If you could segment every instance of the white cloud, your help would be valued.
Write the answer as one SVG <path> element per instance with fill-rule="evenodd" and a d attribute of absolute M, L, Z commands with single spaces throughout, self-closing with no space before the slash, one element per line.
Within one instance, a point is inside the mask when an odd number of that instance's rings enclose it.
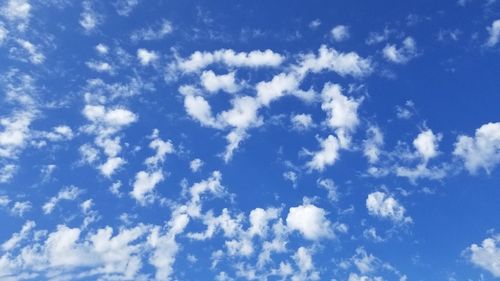
<path fill-rule="evenodd" d="M 309 28 L 314 29 L 318 28 L 321 24 L 321 21 L 318 19 L 316 19 L 312 21 L 309 24 Z"/>
<path fill-rule="evenodd" d="M 117 14 L 121 16 L 129 16 L 130 14 L 136 7 L 139 3 L 139 0 L 117 0 L 114 4 Z"/>
<path fill-rule="evenodd" d="M 204 164 L 204 163 L 201 159 L 197 158 L 190 162 L 190 168 L 192 172 L 198 172 Z"/>
<path fill-rule="evenodd" d="M 9 31 L 4 27 L 3 23 L 0 22 L 0 46 L 1 46 L 7 37 L 9 33 Z"/>
<path fill-rule="evenodd" d="M 426 129 L 428 130 L 423 131 L 414 139 L 413 144 L 417 151 L 419 155 L 420 155 L 424 162 L 426 162 L 430 159 L 436 157 L 439 153 L 438 147 L 438 143 L 442 138 L 441 134 L 436 135 L 430 129 Z"/>
<path fill-rule="evenodd" d="M 412 222 L 411 217 L 405 215 L 406 211 L 404 207 L 393 197 L 381 191 L 377 191 L 369 194 L 366 200 L 366 206 L 368 210 L 371 215 L 385 219 L 389 219 L 397 223 L 408 223 Z"/>
<path fill-rule="evenodd" d="M 332 238 L 334 235 L 330 221 L 326 217 L 326 212 L 322 209 L 311 204 L 304 204 L 299 206 L 290 208 L 286 219 L 287 227 L 292 231 L 299 231 L 306 239 L 313 240 L 318 240 L 322 238 Z"/>
<path fill-rule="evenodd" d="M 19 167 L 17 165 L 11 164 L 6 164 L 0 168 L 0 183 L 6 183 L 10 181 L 13 178 L 17 171 Z"/>
<path fill-rule="evenodd" d="M 160 171 L 155 171 L 150 173 L 146 171 L 141 171 L 136 174 L 135 181 L 133 185 L 133 191 L 129 194 L 135 199 L 142 205 L 152 201 L 153 197 L 152 193 L 154 189 L 160 182 L 164 180 L 164 174 Z"/>
<path fill-rule="evenodd" d="M 159 57 L 156 51 L 149 51 L 143 48 L 141 48 L 137 50 L 137 57 L 139 60 L 141 64 L 141 65 L 146 66 L 157 61 Z"/>
<path fill-rule="evenodd" d="M 21 241 L 25 240 L 31 231 L 36 225 L 35 222 L 31 221 L 26 221 L 26 222 L 23 226 L 20 232 L 16 233 L 13 234 L 10 239 L 1 244 L 1 249 L 6 252 L 6 251 L 10 251 L 18 247 Z"/>
<path fill-rule="evenodd" d="M 349 39 L 350 36 L 349 27 L 344 25 L 338 25 L 333 28 L 332 27 L 331 34 L 333 39 L 337 42 L 345 41 L 345 40 Z"/>
<path fill-rule="evenodd" d="M 213 117 L 211 107 L 207 100 L 201 96 L 190 95 L 186 95 L 184 99 L 184 106 L 187 113 L 193 118 L 198 121 L 205 126 L 218 128 L 220 126 Z"/>
<path fill-rule="evenodd" d="M 151 135 L 152 140 L 149 145 L 150 148 L 156 151 L 156 155 L 149 157 L 145 160 L 145 164 L 149 166 L 150 167 L 155 167 L 164 162 L 165 158 L 166 155 L 174 152 L 174 148 L 173 145 L 170 140 L 164 141 L 163 140 L 159 138 L 159 131 L 156 129 L 154 129 L 152 136 Z"/>
<path fill-rule="evenodd" d="M 97 72 L 104 73 L 114 74 L 114 70 L 113 68 L 108 62 L 100 61 L 92 61 L 94 60 L 86 62 L 87 67 Z"/>
<path fill-rule="evenodd" d="M 483 269 L 488 271 L 495 277 L 500 277 L 500 235 L 497 235 L 490 238 L 484 239 L 480 245 L 473 244 L 466 250 L 466 254 L 468 254 L 470 261 L 475 265 Z"/>
<path fill-rule="evenodd" d="M 372 164 L 378 162 L 381 152 L 381 148 L 384 143 L 384 139 L 383 135 L 381 131 L 378 127 L 374 126 L 370 126 L 367 131 L 367 138 L 363 142 L 363 153 L 368 160 L 369 163 Z"/>
<path fill-rule="evenodd" d="M 51 214 L 59 202 L 63 200 L 70 201 L 72 201 L 76 199 L 83 191 L 80 189 L 74 186 L 68 186 L 59 191 L 57 195 L 49 199 L 49 201 L 44 204 L 42 208 L 45 215 L 46 214 Z"/>
<path fill-rule="evenodd" d="M 31 210 L 32 206 L 31 202 L 27 201 L 16 201 L 10 210 L 10 212 L 14 215 L 21 217 L 23 217 L 25 213 Z"/>
<path fill-rule="evenodd" d="M 97 11 L 94 10 L 90 1 L 84 1 L 83 3 L 82 1 L 83 10 L 80 15 L 80 19 L 79 23 L 84 29 L 87 32 L 93 31 L 101 22 L 102 21 L 102 17 L 95 12 Z"/>
<path fill-rule="evenodd" d="M 493 22 L 490 27 L 487 28 L 487 29 L 489 33 L 489 37 L 486 43 L 486 46 L 490 47 L 494 47 L 500 40 L 500 19 L 498 19 Z"/>
<path fill-rule="evenodd" d="M 109 47 L 101 43 L 99 43 L 95 48 L 98 53 L 102 55 L 106 55 L 109 51 Z"/>
<path fill-rule="evenodd" d="M 220 75 L 216 75 L 213 71 L 209 70 L 210 71 L 204 71 L 201 75 L 201 83 L 206 90 L 213 93 L 217 92 L 221 90 L 230 93 L 234 93 L 240 90 L 240 86 L 236 82 L 235 76 L 235 72 L 231 72 L 227 74 Z"/>
<path fill-rule="evenodd" d="M 294 260 L 299 270 L 300 271 L 292 276 L 291 280 L 320 280 L 319 272 L 315 270 L 315 267 L 313 262 L 311 250 L 304 247 L 299 247 L 293 257 Z"/>
<path fill-rule="evenodd" d="M 321 150 L 314 152 L 310 152 L 306 150 L 306 154 L 312 155 L 312 159 L 306 164 L 309 170 L 314 170 L 323 171 L 326 167 L 334 164 L 337 160 L 339 156 L 338 154 L 340 149 L 340 145 L 338 140 L 334 135 L 330 135 L 324 139 L 318 139 L 319 143 L 320 141 Z"/>
<path fill-rule="evenodd" d="M 277 67 L 283 62 L 284 58 L 283 56 L 268 49 L 264 51 L 256 50 L 247 53 L 243 52 L 236 53 L 234 50 L 228 49 L 223 49 L 212 52 L 204 52 L 196 51 L 187 59 L 179 59 L 178 66 L 183 72 L 196 72 L 201 70 L 212 64 L 217 63 L 225 64 L 230 67 L 250 67 L 254 68 L 259 67 Z"/>
<path fill-rule="evenodd" d="M 24 0 L 7 0 L 9 1 L 5 1 L 5 5 L 1 8 L 1 14 L 6 18 L 11 21 L 16 20 L 27 20 L 30 16 L 30 12 L 32 7 L 29 2 L 30 1 Z"/>
<path fill-rule="evenodd" d="M 389 61 L 394 63 L 401 64 L 405 64 L 418 55 L 417 46 L 415 40 L 411 37 L 407 37 L 402 41 L 402 46 L 398 48 L 395 44 L 389 44 L 384 47 L 383 52 L 384 57 Z"/>
<path fill-rule="evenodd" d="M 251 225 L 248 232 L 251 237 L 255 236 L 266 237 L 268 232 L 268 225 L 269 221 L 277 219 L 281 210 L 274 208 L 263 209 L 261 208 L 256 208 L 250 212 L 249 218 Z"/>
<path fill-rule="evenodd" d="M 290 116 L 290 121 L 291 119 L 293 129 L 297 130 L 298 131 L 303 131 L 307 130 L 311 128 L 315 125 L 311 115 L 309 114 L 298 114 Z"/>
<path fill-rule="evenodd" d="M 34 64 L 40 64 L 44 62 L 45 60 L 45 56 L 37 50 L 37 47 L 29 41 L 21 39 L 18 39 L 17 42 L 27 53 L 29 56 L 29 60 Z"/>
<path fill-rule="evenodd" d="M 311 53 L 303 54 L 296 70 L 302 76 L 309 72 L 318 73 L 327 70 L 332 71 L 343 77 L 347 75 L 359 78 L 367 76 L 373 72 L 373 67 L 370 59 L 361 57 L 356 52 L 341 53 L 334 49 L 329 48 L 323 45 L 319 49 L 319 53 L 317 56 Z"/>
<path fill-rule="evenodd" d="M 335 130 L 339 143 L 342 148 L 348 148 L 350 143 L 350 134 L 354 132 L 359 123 L 358 113 L 357 111 L 362 101 L 350 98 L 342 94 L 342 90 L 339 85 L 326 83 L 322 91 L 322 102 L 321 109 L 327 113 L 327 119 L 326 121 L 328 126 Z"/>
<path fill-rule="evenodd" d="M 268 106 L 271 102 L 280 98 L 288 93 L 292 93 L 298 90 L 298 87 L 300 83 L 299 77 L 294 74 L 289 74 L 281 73 L 274 76 L 271 81 L 265 81 L 259 82 L 256 86 L 257 94 L 257 98 L 262 105 Z"/>
<path fill-rule="evenodd" d="M 109 178 L 114 174 L 116 170 L 126 163 L 126 162 L 123 158 L 119 157 L 109 157 L 104 163 L 99 166 L 99 169 L 102 175 Z"/>
<path fill-rule="evenodd" d="M 464 135 L 460 135 L 457 139 L 453 154 L 463 160 L 465 166 L 470 173 L 475 174 L 478 170 L 482 168 L 488 173 L 492 171 L 500 162 L 500 122 L 495 123 L 488 123 L 483 125 L 475 131 L 475 136 L 472 137 Z"/>
<path fill-rule="evenodd" d="M 338 189 L 336 185 L 333 180 L 326 178 L 328 179 L 319 179 L 317 182 L 318 186 L 321 188 L 325 189 L 327 192 L 327 197 L 331 202 L 335 202 L 338 201 L 339 198 Z"/>
<path fill-rule="evenodd" d="M 131 37 L 130 37 L 132 41 L 136 41 L 143 40 L 145 41 L 160 40 L 164 38 L 173 32 L 173 27 L 171 22 L 166 20 L 163 20 L 161 24 L 146 28 L 138 30 L 132 33 Z"/>

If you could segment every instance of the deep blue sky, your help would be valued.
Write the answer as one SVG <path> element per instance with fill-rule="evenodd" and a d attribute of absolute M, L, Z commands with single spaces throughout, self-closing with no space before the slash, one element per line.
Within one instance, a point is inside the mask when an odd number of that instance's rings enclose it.
<path fill-rule="evenodd" d="M 500 168 L 500 4 L 496 0 L 408 1 L 153 1 L 138 0 L 88 1 L 50 0 L 0 0 L 0 280 L 402 280 L 493 280 L 500 277 Z"/>

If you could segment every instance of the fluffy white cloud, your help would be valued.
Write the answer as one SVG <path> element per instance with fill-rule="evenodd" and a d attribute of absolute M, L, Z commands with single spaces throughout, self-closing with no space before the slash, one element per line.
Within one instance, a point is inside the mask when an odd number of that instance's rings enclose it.
<path fill-rule="evenodd" d="M 307 130 L 313 127 L 314 127 L 314 122 L 311 115 L 309 114 L 297 114 L 291 116 L 290 119 L 292 123 L 292 127 L 296 130 L 298 131 L 302 131 Z"/>
<path fill-rule="evenodd" d="M 319 54 L 317 55 L 310 53 L 302 55 L 298 66 L 296 70 L 299 74 L 304 75 L 309 72 L 318 73 L 327 70 L 332 71 L 341 76 L 345 76 L 349 75 L 355 77 L 362 77 L 367 76 L 372 73 L 373 69 L 370 59 L 364 58 L 360 56 L 355 52 L 341 53 L 334 49 L 329 48 L 324 45 L 322 45 L 319 50 Z"/>
<path fill-rule="evenodd" d="M 440 134 L 436 135 L 430 129 L 426 129 L 428 130 L 423 131 L 414 139 L 413 144 L 417 151 L 420 156 L 423 160 L 425 162 L 432 158 L 433 158 L 439 154 L 438 146 L 438 142 L 440 141 L 442 137 Z"/>
<path fill-rule="evenodd" d="M 490 47 L 494 47 L 500 40 L 500 19 L 498 19 L 493 22 L 490 27 L 487 28 L 487 29 L 489 33 L 489 37 L 486 43 L 486 46 Z"/>
<path fill-rule="evenodd" d="M 336 185 L 333 180 L 329 179 L 319 179 L 317 182 L 317 183 L 319 187 L 325 189 L 327 192 L 327 197 L 331 202 L 335 202 L 338 201 L 339 197 L 338 189 Z"/>
<path fill-rule="evenodd" d="M 130 37 L 132 41 L 137 41 L 142 40 L 147 41 L 156 40 L 160 40 L 164 38 L 173 32 L 173 27 L 171 22 L 166 20 L 163 20 L 161 24 L 142 29 L 136 31 L 132 33 L 131 37 Z"/>
<path fill-rule="evenodd" d="M 13 178 L 19 167 L 17 165 L 11 164 L 7 164 L 1 167 L 0 168 L 0 183 L 4 183 L 8 182 Z"/>
<path fill-rule="evenodd" d="M 500 235 L 497 235 L 490 238 L 484 239 L 480 245 L 473 244 L 465 251 L 469 256 L 470 261 L 477 266 L 485 270 L 489 271 L 492 275 L 496 277 L 500 277 Z"/>
<path fill-rule="evenodd" d="M 322 90 L 322 103 L 321 107 L 327 114 L 327 121 L 328 126 L 335 130 L 339 143 L 342 148 L 348 148 L 350 143 L 350 134 L 355 130 L 359 123 L 358 112 L 358 108 L 362 100 L 357 100 L 346 96 L 342 94 L 340 85 L 327 83 Z"/>
<path fill-rule="evenodd" d="M 468 171 L 473 174 L 477 172 L 480 168 L 484 169 L 488 173 L 495 168 L 496 165 L 500 164 L 500 122 L 492 123 L 485 124 L 476 130 L 474 137 L 464 135 L 458 136 L 453 154 L 462 159 Z"/>
<path fill-rule="evenodd" d="M 1 244 L 1 249 L 6 252 L 18 247 L 21 241 L 26 239 L 28 235 L 31 231 L 36 225 L 34 221 L 26 221 L 26 222 L 23 226 L 20 232 L 16 233 L 13 234 L 10 239 Z"/>
<path fill-rule="evenodd" d="M 402 45 L 398 48 L 395 44 L 390 44 L 386 45 L 382 51 L 384 56 L 388 61 L 399 64 L 405 64 L 418 55 L 417 46 L 415 40 L 411 37 L 407 37 L 403 40 Z"/>
<path fill-rule="evenodd" d="M 169 140 L 165 141 L 159 138 L 159 131 L 155 128 L 151 136 L 152 140 L 149 145 L 150 148 L 156 151 L 155 155 L 147 158 L 145 161 L 145 164 L 151 167 L 155 167 L 164 162 L 165 160 L 165 156 L 174 152 L 174 147 L 171 141 Z"/>
<path fill-rule="evenodd" d="M 1 9 L 1 14 L 6 18 L 9 20 L 25 20 L 29 18 L 30 16 L 30 12 L 32 7 L 28 0 L 8 0 L 7 2 L 6 0 L 4 5 Z"/>
<path fill-rule="evenodd" d="M 146 66 L 153 63 L 158 60 L 159 56 L 158 56 L 157 52 L 153 51 L 148 51 L 147 49 L 141 48 L 137 50 L 137 57 L 139 60 L 141 64 L 141 65 Z"/>
<path fill-rule="evenodd" d="M 114 74 L 114 70 L 113 68 L 108 62 L 100 61 L 92 61 L 94 60 L 86 62 L 87 67 L 97 72 L 104 73 Z"/>
<path fill-rule="evenodd" d="M 220 91 L 224 91 L 228 93 L 234 93 L 238 91 L 240 87 L 236 82 L 235 76 L 235 72 L 231 72 L 226 74 L 220 75 L 215 74 L 213 71 L 209 70 L 205 71 L 201 74 L 201 83 L 206 90 L 213 93 Z"/>
<path fill-rule="evenodd" d="M 102 20 L 102 16 L 96 13 L 96 12 L 92 6 L 92 3 L 89 1 L 84 1 L 83 3 L 82 1 L 83 10 L 80 15 L 80 19 L 79 22 L 86 32 L 89 32 L 93 30 L 100 24 Z"/>
<path fill-rule="evenodd" d="M 248 231 L 250 236 L 255 236 L 266 237 L 268 232 L 268 223 L 270 220 L 274 220 L 278 218 L 280 210 L 275 208 L 264 209 L 260 208 L 255 208 L 257 209 L 252 210 L 249 216 L 250 221 L 251 225 Z"/>
<path fill-rule="evenodd" d="M 44 62 L 45 60 L 45 56 L 40 52 L 39 52 L 37 47 L 32 43 L 26 40 L 20 39 L 18 39 L 17 42 L 26 52 L 29 56 L 29 60 L 34 64 L 40 64 Z"/>
<path fill-rule="evenodd" d="M 336 41 L 339 42 L 349 39 L 350 35 L 349 31 L 349 27 L 344 25 L 338 25 L 334 27 L 333 27 L 331 31 L 332 38 Z"/>
<path fill-rule="evenodd" d="M 83 191 L 80 189 L 74 186 L 68 186 L 59 191 L 57 195 L 49 199 L 49 201 L 44 204 L 42 208 L 44 213 L 47 214 L 51 214 L 56 206 L 59 202 L 64 200 L 71 201 L 75 200 Z"/>
<path fill-rule="evenodd" d="M 381 191 L 377 191 L 369 194 L 366 200 L 366 206 L 370 214 L 374 216 L 386 219 L 389 219 L 397 223 L 408 223 L 412 222 L 411 217 L 405 215 L 406 211 L 404 207 L 393 197 Z"/>
<path fill-rule="evenodd" d="M 370 126 L 367 131 L 368 138 L 363 141 L 363 153 L 368 160 L 369 163 L 372 164 L 376 163 L 379 160 L 381 152 L 381 147 L 383 146 L 384 142 L 383 134 L 379 128 L 375 126 Z"/>
<path fill-rule="evenodd" d="M 263 105 L 267 106 L 273 101 L 278 99 L 288 93 L 296 92 L 300 83 L 299 77 L 294 74 L 289 74 L 281 73 L 274 76 L 271 81 L 265 81 L 259 82 L 256 86 L 257 94 L 257 98 Z"/>
<path fill-rule="evenodd" d="M 139 3 L 139 0 L 119 0 L 114 3 L 114 4 L 117 14 L 119 14 L 121 16 L 129 16 L 130 14 Z"/>
<path fill-rule="evenodd" d="M 153 191 L 157 184 L 164 180 L 164 174 L 160 171 L 155 171 L 150 173 L 146 171 L 141 171 L 136 174 L 135 181 L 133 185 L 133 189 L 130 194 L 133 198 L 137 200 L 140 204 L 145 205 L 149 201 L 151 201 L 151 192 Z"/>
<path fill-rule="evenodd" d="M 307 154 L 312 155 L 312 159 L 306 164 L 309 170 L 314 170 L 323 171 L 326 167 L 334 164 L 339 157 L 339 153 L 340 147 L 339 141 L 334 135 L 330 135 L 324 139 L 319 139 L 320 144 L 321 148 L 319 151 L 312 152 L 306 151 Z"/>
<path fill-rule="evenodd" d="M 290 208 L 286 220 L 287 226 L 290 230 L 295 231 L 299 231 L 306 239 L 313 240 L 318 240 L 322 238 L 330 238 L 334 236 L 332 228 L 331 223 L 326 217 L 326 212 L 322 209 L 311 204 L 304 204 L 296 207 Z"/>
<path fill-rule="evenodd" d="M 204 163 L 201 159 L 197 158 L 190 162 L 190 168 L 192 172 L 196 172 L 200 170 L 200 169 L 204 164 Z"/>
<path fill-rule="evenodd" d="M 274 67 L 278 66 L 283 62 L 284 58 L 283 56 L 268 49 L 264 51 L 256 50 L 249 52 L 241 52 L 237 53 L 233 50 L 229 49 L 223 49 L 212 52 L 204 52 L 196 51 L 187 59 L 179 59 L 178 64 L 179 69 L 185 72 L 195 72 L 205 68 L 211 64 L 218 63 L 224 64 L 230 67 L 250 67 L 254 68 L 259 67 Z"/>

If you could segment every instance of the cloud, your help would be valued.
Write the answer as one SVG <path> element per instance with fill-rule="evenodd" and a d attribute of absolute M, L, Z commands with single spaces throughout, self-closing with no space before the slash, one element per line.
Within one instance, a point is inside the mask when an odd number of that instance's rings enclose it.
<path fill-rule="evenodd" d="M 34 64 L 40 64 L 44 62 L 45 60 L 45 56 L 37 50 L 37 47 L 29 41 L 21 39 L 17 39 L 17 43 L 24 49 L 29 56 L 29 60 Z"/>
<path fill-rule="evenodd" d="M 309 24 L 309 28 L 312 29 L 316 29 L 321 25 L 321 21 L 318 19 L 316 19 L 312 21 Z"/>
<path fill-rule="evenodd" d="M 426 162 L 430 159 L 436 157 L 439 153 L 438 147 L 438 143 L 442 137 L 440 134 L 436 135 L 430 129 L 426 129 L 428 130 L 423 131 L 414 139 L 413 144 L 417 151 L 419 155 L 420 155 L 424 162 Z"/>
<path fill-rule="evenodd" d="M 89 68 L 97 72 L 101 73 L 105 73 L 114 74 L 114 70 L 112 65 L 107 62 L 101 61 L 96 61 L 92 60 L 85 63 L 87 66 Z"/>
<path fill-rule="evenodd" d="M 331 223 L 326 217 L 326 212 L 322 209 L 311 204 L 304 204 L 296 207 L 290 208 L 286 220 L 287 227 L 292 231 L 297 231 L 301 233 L 306 239 L 311 240 L 318 240 L 324 238 L 332 238 L 334 235 L 332 228 Z"/>
<path fill-rule="evenodd" d="M 361 78 L 370 75 L 373 71 L 373 67 L 370 59 L 361 57 L 355 52 L 342 53 L 323 45 L 319 49 L 319 54 L 317 55 L 310 53 L 301 55 L 301 59 L 296 71 L 301 75 L 304 75 L 309 72 L 318 73 L 327 70 L 332 71 L 343 77 L 349 75 L 357 78 Z"/>
<path fill-rule="evenodd" d="M 152 202 L 152 197 L 151 192 L 153 191 L 157 184 L 164 180 L 164 174 L 160 171 L 149 172 L 145 171 L 139 171 L 135 177 L 135 181 L 133 185 L 133 189 L 130 194 L 133 198 L 137 200 L 141 205 L 145 205 L 148 202 Z"/>
<path fill-rule="evenodd" d="M 460 135 L 457 139 L 453 153 L 456 156 L 462 160 L 469 173 L 474 174 L 480 169 L 484 169 L 489 174 L 500 162 L 500 122 L 495 123 L 488 123 L 483 125 L 475 131 L 475 136 L 472 137 L 464 135 Z"/>
<path fill-rule="evenodd" d="M 249 52 L 241 52 L 237 53 L 233 50 L 229 49 L 221 49 L 213 52 L 204 52 L 196 51 L 187 59 L 179 59 L 178 64 L 179 69 L 184 72 L 196 72 L 201 70 L 212 64 L 217 63 L 223 64 L 229 67 L 249 67 L 253 68 L 262 67 L 278 67 L 284 60 L 283 56 L 268 49 L 264 51 L 256 50 Z"/>
<path fill-rule="evenodd" d="M 416 42 L 412 37 L 407 37 L 402 41 L 402 46 L 398 48 L 395 44 L 389 44 L 384 47 L 383 51 L 383 55 L 388 61 L 399 64 L 405 64 L 418 55 L 418 52 Z"/>
<path fill-rule="evenodd" d="M 349 27 L 344 25 L 338 25 L 333 28 L 332 27 L 331 34 L 332 38 L 337 42 L 345 41 L 345 40 L 349 39 L 350 35 L 349 31 Z"/>
<path fill-rule="evenodd" d="M 500 19 L 494 21 L 493 22 L 490 27 L 487 28 L 489 35 L 489 37 L 486 43 L 484 44 L 488 47 L 494 47 L 500 40 Z"/>
<path fill-rule="evenodd" d="M 290 119 L 292 123 L 292 127 L 294 130 L 301 131 L 305 131 L 314 127 L 315 125 L 311 115 L 310 114 L 306 114 L 302 113 L 304 114 L 298 114 L 292 115 L 291 114 Z"/>
<path fill-rule="evenodd" d="M 160 40 L 164 38 L 173 32 L 173 27 L 171 22 L 166 20 L 163 20 L 161 24 L 159 24 L 146 28 L 141 29 L 133 32 L 129 38 L 133 41 L 141 41 L 139 40 L 147 41 Z"/>
<path fill-rule="evenodd" d="M 0 183 L 6 183 L 10 181 L 14 176 L 18 170 L 20 168 L 16 165 L 12 164 L 6 164 L 0 168 Z"/>
<path fill-rule="evenodd" d="M 500 259 L 500 234 L 489 238 L 484 239 L 480 245 L 472 244 L 465 252 L 469 259 L 471 263 L 485 270 L 490 272 L 494 277 L 500 277 L 500 263 L 498 262 Z"/>
<path fill-rule="evenodd" d="M 312 158 L 306 165 L 309 170 L 314 170 L 323 171 L 326 167 L 334 164 L 338 160 L 339 156 L 340 145 L 338 140 L 334 135 L 330 135 L 324 139 L 318 139 L 319 143 L 320 141 L 321 150 L 313 152 L 305 151 L 307 154 L 312 156 Z"/>
<path fill-rule="evenodd" d="M 68 186 L 59 191 L 57 195 L 49 199 L 49 201 L 44 204 L 42 208 L 45 215 L 46 214 L 51 214 L 59 202 L 64 200 L 68 201 L 72 201 L 76 199 L 83 191 L 80 189 L 74 186 Z"/>
<path fill-rule="evenodd" d="M 139 3 L 141 1 L 137 0 L 117 0 L 114 4 L 117 14 L 121 16 L 129 16 Z"/>
<path fill-rule="evenodd" d="M 83 2 L 82 3 L 83 11 L 81 12 L 80 17 L 79 23 L 81 26 L 86 32 L 90 32 L 94 30 L 102 21 L 102 16 L 96 13 L 96 12 L 92 6 L 92 3 L 89 1 L 85 1 Z"/>
<path fill-rule="evenodd" d="M 20 232 L 16 233 L 13 234 L 10 239 L 1 244 L 1 248 L 4 252 L 13 250 L 13 249 L 18 247 L 21 241 L 25 240 L 28 236 L 31 231 L 36 225 L 34 221 L 26 221 L 22 228 Z"/>
<path fill-rule="evenodd" d="M 197 158 L 190 162 L 190 168 L 192 172 L 198 172 L 204 164 L 204 163 L 201 159 Z"/>
<path fill-rule="evenodd" d="M 30 15 L 30 12 L 32 8 L 31 4 L 26 0 L 7 0 L 9 1 L 5 1 L 5 5 L 1 8 L 1 13 L 4 17 L 10 21 L 19 20 L 25 20 L 29 19 Z"/>
<path fill-rule="evenodd" d="M 405 216 L 406 210 L 395 198 L 386 193 L 379 191 L 369 194 L 366 200 L 366 206 L 370 215 L 385 219 L 389 219 L 396 223 L 411 223 L 412 221 L 411 217 Z"/>
<path fill-rule="evenodd" d="M 370 126 L 367 131 L 367 138 L 363 142 L 363 155 L 367 158 L 369 163 L 372 164 L 376 163 L 380 159 L 381 149 L 384 143 L 384 138 L 382 133 L 380 129 L 376 126 Z"/>
<path fill-rule="evenodd" d="M 153 63 L 158 60 L 158 54 L 154 51 L 149 51 L 143 48 L 141 48 L 137 50 L 137 57 L 139 60 L 141 64 L 141 65 L 146 66 Z"/>
<path fill-rule="evenodd" d="M 231 72 L 226 74 L 220 75 L 216 75 L 213 71 L 209 70 L 210 71 L 204 71 L 201 75 L 201 83 L 206 90 L 212 93 L 215 93 L 221 90 L 228 93 L 234 93 L 239 91 L 240 87 L 237 83 L 235 79 L 235 72 Z"/>

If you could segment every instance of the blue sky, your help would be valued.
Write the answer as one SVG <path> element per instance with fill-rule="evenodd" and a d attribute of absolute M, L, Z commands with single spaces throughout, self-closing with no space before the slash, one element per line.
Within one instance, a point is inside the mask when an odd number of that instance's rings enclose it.
<path fill-rule="evenodd" d="M 0 9 L 0 280 L 334 280 L 338 281 L 425 280 L 494 280 L 500 278 L 500 168 L 500 71 L 500 3 L 494 0 L 422 1 L 168 1 L 121 0 L 105 1 L 31 0 L 1 0 Z"/>

